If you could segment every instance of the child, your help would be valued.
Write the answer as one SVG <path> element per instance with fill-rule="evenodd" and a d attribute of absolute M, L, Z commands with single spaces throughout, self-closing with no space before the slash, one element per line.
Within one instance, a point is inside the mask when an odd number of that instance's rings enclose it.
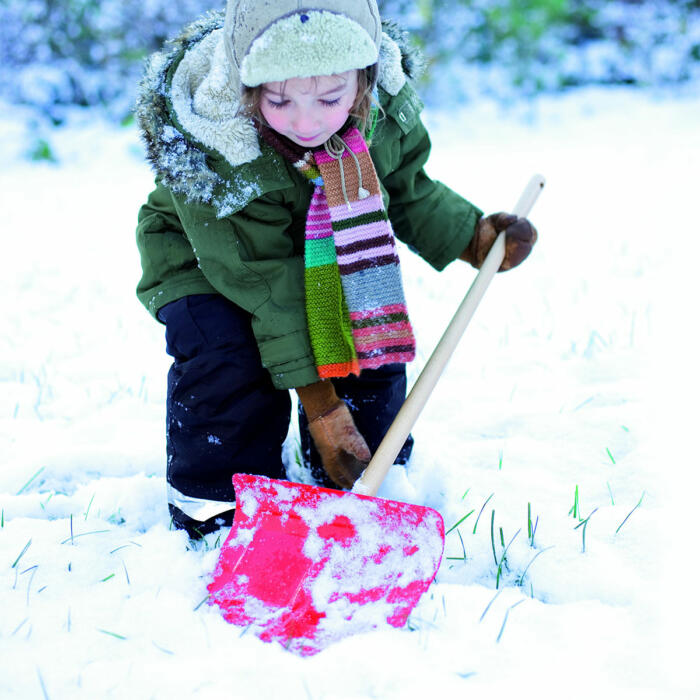
<path fill-rule="evenodd" d="M 143 271 L 137 292 L 140 300 L 166 328 L 167 352 L 175 359 L 168 375 L 167 417 L 168 499 L 173 523 L 195 537 L 231 522 L 235 500 L 230 477 L 236 471 L 285 478 L 280 449 L 288 431 L 291 388 L 299 395 L 302 454 L 317 482 L 349 489 L 367 464 L 406 396 L 405 363 L 413 359 L 415 344 L 403 294 L 393 232 L 439 271 L 458 257 L 479 268 L 498 232 L 505 230 L 507 254 L 502 269 L 516 266 L 527 256 L 538 235 L 528 220 L 502 213 L 484 217 L 479 209 L 423 172 L 431 144 L 418 115 L 422 106 L 410 83 L 417 59 L 395 27 L 380 22 L 376 0 L 229 0 L 226 13 L 213 13 L 187 27 L 182 35 L 149 61 L 137 104 L 137 117 L 156 176 L 156 187 L 139 213 L 137 236 Z M 413 445 L 410 437 L 396 461 L 405 465 Z"/>

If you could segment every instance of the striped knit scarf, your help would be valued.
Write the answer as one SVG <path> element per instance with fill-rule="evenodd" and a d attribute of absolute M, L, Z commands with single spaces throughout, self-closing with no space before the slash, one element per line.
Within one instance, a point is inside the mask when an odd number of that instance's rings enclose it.
<path fill-rule="evenodd" d="M 311 344 L 320 378 L 329 378 L 357 374 L 364 368 L 376 368 L 385 364 L 410 362 L 415 357 L 415 341 L 407 313 L 393 231 L 383 203 L 377 175 L 365 142 L 358 129 L 353 127 L 344 133 L 342 139 L 335 136 L 324 146 L 295 159 L 294 166 L 316 185 L 307 216 L 305 239 L 305 285 L 307 318 Z M 291 149 L 277 148 L 288 157 Z M 263 135 L 269 143 L 272 137 L 269 131 Z"/>

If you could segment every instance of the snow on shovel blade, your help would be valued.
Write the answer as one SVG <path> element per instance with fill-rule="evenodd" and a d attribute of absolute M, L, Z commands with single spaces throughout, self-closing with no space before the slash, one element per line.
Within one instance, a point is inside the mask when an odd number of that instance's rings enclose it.
<path fill-rule="evenodd" d="M 252 629 L 263 641 L 275 641 L 303 656 L 317 653 L 334 641 L 351 634 L 370 630 L 386 623 L 400 628 L 436 575 L 444 548 L 444 527 L 441 515 L 432 509 L 379 498 L 239 473 L 233 478 L 236 500 L 235 520 L 220 555 L 209 590 L 211 603 L 219 605 L 226 621 Z"/>

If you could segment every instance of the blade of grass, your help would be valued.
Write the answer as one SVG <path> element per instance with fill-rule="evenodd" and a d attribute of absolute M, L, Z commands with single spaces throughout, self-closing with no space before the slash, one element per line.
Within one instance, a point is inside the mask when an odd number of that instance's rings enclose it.
<path fill-rule="evenodd" d="M 492 493 L 486 500 L 482 506 L 477 517 L 474 528 L 473 529 L 473 534 L 476 534 L 476 531 L 479 520 L 487 504 L 490 500 L 495 494 L 496 493 Z"/>
<path fill-rule="evenodd" d="M 614 507 L 615 504 L 612 491 L 610 486 L 609 482 L 606 482 L 606 483 L 609 493 L 611 499 L 611 503 Z"/>
<path fill-rule="evenodd" d="M 521 530 L 518 529 L 508 544 L 504 549 L 500 560 L 498 564 L 497 574 L 496 579 L 496 587 L 499 587 L 500 576 L 502 571 L 502 567 L 505 561 L 507 551 L 513 543 L 517 537 Z"/>
<path fill-rule="evenodd" d="M 582 526 L 583 526 L 582 535 L 582 553 L 585 553 L 585 542 L 586 530 L 588 522 L 593 514 L 598 510 L 597 506 L 589 515 L 587 518 L 577 525 L 574 529 L 575 530 Z"/>
<path fill-rule="evenodd" d="M 495 564 L 498 566 L 498 561 L 495 548 L 494 533 L 494 526 L 495 510 L 492 510 L 491 519 L 491 538 L 492 550 Z"/>
<path fill-rule="evenodd" d="M 40 506 L 44 511 L 49 502 L 53 497 L 55 495 L 54 492 L 51 492 L 45 502 L 40 503 Z"/>
<path fill-rule="evenodd" d="M 160 651 L 166 654 L 170 655 L 174 655 L 174 652 L 160 646 L 153 641 L 152 644 Z"/>
<path fill-rule="evenodd" d="M 43 678 L 40 671 L 38 667 L 36 668 L 37 675 L 43 695 L 45 700 L 50 700 L 46 688 Z"/>
<path fill-rule="evenodd" d="M 450 560 L 454 560 L 465 561 L 466 559 L 466 551 L 461 533 L 457 529 L 457 534 L 460 540 L 463 552 L 463 556 L 461 557 L 445 557 L 445 559 Z"/>
<path fill-rule="evenodd" d="M 45 467 L 42 466 L 20 489 L 16 494 L 17 495 L 22 494 L 37 477 L 44 471 Z"/>
<path fill-rule="evenodd" d="M 479 619 L 480 623 L 484 618 L 493 603 L 498 597 L 502 592 L 502 589 L 498 591 L 487 605 Z"/>
<path fill-rule="evenodd" d="M 209 594 L 199 602 L 193 610 L 194 611 L 196 611 L 210 598 L 211 594 Z"/>
<path fill-rule="evenodd" d="M 616 463 L 615 459 L 612 454 L 609 448 L 607 447 L 606 446 L 606 451 L 613 465 L 616 465 Z"/>
<path fill-rule="evenodd" d="M 641 496 L 639 501 L 636 505 L 619 525 L 615 532 L 616 535 L 622 527 L 636 509 L 639 508 L 642 502 L 645 495 L 645 491 L 643 491 L 642 496 Z"/>
<path fill-rule="evenodd" d="M 525 576 L 528 570 L 533 563 L 540 555 L 549 550 L 553 548 L 555 545 L 550 546 L 537 552 L 527 565 L 523 571 L 519 579 L 519 585 L 522 585 Z"/>
<path fill-rule="evenodd" d="M 465 548 L 463 539 L 458 529 L 457 533 L 460 540 L 461 545 L 463 550 L 463 556 L 466 561 L 466 548 Z"/>
<path fill-rule="evenodd" d="M 95 534 L 99 534 L 109 532 L 111 531 L 107 529 L 102 530 L 98 530 L 81 533 L 74 535 L 71 531 L 71 536 L 62 541 L 61 544 L 65 544 L 70 540 L 72 545 L 74 539 L 85 536 Z"/>
<path fill-rule="evenodd" d="M 28 607 L 29 604 L 29 599 L 31 586 L 35 575 L 38 568 L 38 565 L 34 565 L 36 566 L 30 568 L 33 569 L 33 570 L 27 586 L 26 603 Z"/>
<path fill-rule="evenodd" d="M 14 562 L 11 566 L 11 568 L 15 568 L 18 566 L 17 565 L 28 549 L 32 542 L 32 539 L 30 538 Z"/>
<path fill-rule="evenodd" d="M 579 519 L 579 488 L 577 484 L 575 487 L 574 503 L 568 514 L 575 518 Z"/>
<path fill-rule="evenodd" d="M 127 637 L 110 631 L 99 628 L 97 628 L 98 631 L 106 635 L 108 635 L 121 640 L 127 640 Z"/>
<path fill-rule="evenodd" d="M 452 526 L 445 532 L 445 536 L 454 530 L 471 515 L 474 511 L 473 508 L 471 511 L 464 516 Z"/>
<path fill-rule="evenodd" d="M 10 635 L 10 636 L 14 636 L 24 625 L 29 619 L 27 616 L 21 623 L 20 623 Z"/>
<path fill-rule="evenodd" d="M 509 607 L 506 611 L 502 625 L 495 643 L 499 643 L 502 637 L 508 618 L 510 611 L 525 601 L 527 599 L 522 599 Z"/>
<path fill-rule="evenodd" d="M 89 502 L 88 506 L 84 515 L 84 520 L 86 521 L 93 501 L 96 494 L 94 492 Z"/>
<path fill-rule="evenodd" d="M 110 551 L 109 553 L 112 554 L 119 550 L 127 547 L 131 545 L 129 544 L 124 544 Z"/>

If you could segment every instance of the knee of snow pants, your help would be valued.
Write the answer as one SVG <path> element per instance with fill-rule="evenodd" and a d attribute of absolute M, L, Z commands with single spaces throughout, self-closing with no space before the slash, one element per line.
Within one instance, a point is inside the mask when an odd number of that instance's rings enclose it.
<path fill-rule="evenodd" d="M 176 526 L 190 530 L 193 523 L 200 523 L 197 532 L 206 534 L 207 522 L 224 513 L 223 524 L 230 524 L 235 497 L 231 481 L 232 474 L 242 472 L 283 479 L 282 446 L 288 432 L 290 409 L 290 393 L 274 389 L 268 373 L 262 366 L 257 346 L 252 332 L 250 315 L 220 295 L 204 294 L 184 297 L 163 307 L 158 316 L 166 325 L 167 351 L 174 359 L 168 375 L 166 447 L 170 511 Z"/>
<path fill-rule="evenodd" d="M 406 395 L 406 373 L 404 364 L 390 364 L 379 368 L 363 370 L 359 376 L 350 375 L 344 378 L 332 380 L 338 396 L 346 401 L 358 430 L 365 439 L 372 453 L 375 452 L 402 405 Z M 303 460 L 317 482 L 329 488 L 338 488 L 330 480 L 323 469 L 320 457 L 309 434 L 307 420 L 300 402 L 299 405 L 299 421 L 301 445 Z M 399 464 L 406 464 L 410 456 L 413 445 L 413 439 L 410 434 L 395 461 Z"/>

